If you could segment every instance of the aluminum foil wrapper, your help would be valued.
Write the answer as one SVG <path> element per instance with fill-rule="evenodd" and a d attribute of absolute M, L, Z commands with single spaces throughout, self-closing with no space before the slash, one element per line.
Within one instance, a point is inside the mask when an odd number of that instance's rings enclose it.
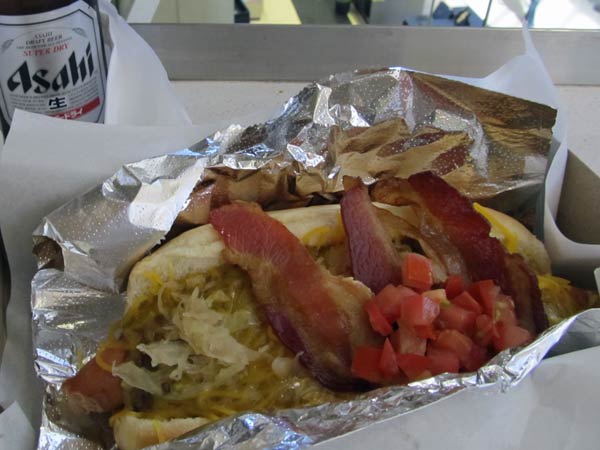
<path fill-rule="evenodd" d="M 108 180 L 45 217 L 33 235 L 39 270 L 31 284 L 36 370 L 47 386 L 39 447 L 46 450 L 103 448 L 97 441 L 109 447 L 110 437 L 91 423 L 88 432 L 73 431 L 71 418 L 62 406 L 60 384 L 92 356 L 112 322 L 120 318 L 124 307 L 122 292 L 131 266 L 164 239 L 190 226 L 207 222 L 208 210 L 236 199 L 256 201 L 268 210 L 335 201 L 342 189 L 343 176 L 359 176 L 368 183 L 386 176 L 404 176 L 432 169 L 471 198 L 508 210 L 519 209 L 539 191 L 543 183 L 556 111 L 548 107 L 434 76 L 396 69 L 337 74 L 319 83 L 311 84 L 286 104 L 279 118 L 248 128 L 233 125 L 188 149 L 126 165 Z M 176 449 L 257 448 L 297 449 L 415 409 L 465 389 L 495 388 L 503 391 L 521 380 L 559 340 L 577 348 L 599 344 L 600 311 L 591 310 L 557 325 L 523 350 L 503 352 L 475 374 L 444 375 L 408 385 L 375 390 L 354 400 L 302 409 L 280 411 L 270 416 L 249 413 L 209 425 L 183 439 L 156 447 Z"/>
<path fill-rule="evenodd" d="M 385 419 L 405 414 L 464 390 L 471 389 L 502 392 L 514 386 L 536 367 L 549 352 L 555 355 L 600 345 L 600 309 L 591 309 L 572 317 L 549 329 L 528 346 L 519 350 L 505 350 L 474 374 L 446 374 L 404 386 L 382 388 L 359 396 L 354 400 L 301 409 L 283 410 L 270 415 L 247 413 L 208 425 L 178 440 L 151 447 L 157 450 L 277 449 L 286 450 L 306 448 L 313 444 L 356 430 Z M 72 418 L 61 408 L 60 383 L 74 374 L 86 355 L 92 355 L 111 323 L 121 317 L 124 301 L 119 295 L 93 289 L 74 281 L 62 272 L 53 268 L 39 271 L 33 281 L 34 339 L 37 347 L 36 364 L 39 375 L 47 385 L 38 450 L 99 450 L 105 448 L 96 441 L 110 442 L 110 437 L 97 430 L 97 423 L 90 423 L 87 436 L 93 435 L 93 441 L 73 431 Z"/>

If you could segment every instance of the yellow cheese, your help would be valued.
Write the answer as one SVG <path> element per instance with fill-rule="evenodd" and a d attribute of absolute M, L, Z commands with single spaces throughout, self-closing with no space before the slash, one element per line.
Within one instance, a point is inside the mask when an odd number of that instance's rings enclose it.
<path fill-rule="evenodd" d="M 490 214 L 488 214 L 487 209 L 474 201 L 473 205 L 474 209 L 480 214 L 485 217 L 492 227 L 491 234 L 494 237 L 500 239 L 506 249 L 511 253 L 515 253 L 518 249 L 519 240 L 517 235 L 514 233 L 507 227 Z"/>

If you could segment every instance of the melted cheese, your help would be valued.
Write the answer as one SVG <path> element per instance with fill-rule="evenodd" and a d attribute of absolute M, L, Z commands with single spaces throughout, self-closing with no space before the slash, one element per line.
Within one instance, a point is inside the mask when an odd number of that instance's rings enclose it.
<path fill-rule="evenodd" d="M 325 225 L 314 228 L 303 235 L 300 239 L 304 246 L 316 248 L 316 249 L 337 244 L 344 241 L 345 237 L 345 232 L 342 221 L 341 214 L 338 214 L 335 225 Z"/>
<path fill-rule="evenodd" d="M 492 214 L 489 214 L 487 208 L 475 202 L 472 207 L 480 214 L 485 217 L 492 227 L 490 235 L 500 240 L 509 253 L 513 253 L 517 252 L 519 244 L 519 237 L 500 221 L 495 218 Z"/>
<path fill-rule="evenodd" d="M 538 284 L 541 291 L 545 311 L 551 325 L 555 324 L 561 321 L 565 318 L 572 316 L 583 310 L 596 306 L 597 296 L 588 294 L 583 292 L 578 296 L 573 297 L 572 287 L 569 280 L 550 275 L 538 275 Z"/>

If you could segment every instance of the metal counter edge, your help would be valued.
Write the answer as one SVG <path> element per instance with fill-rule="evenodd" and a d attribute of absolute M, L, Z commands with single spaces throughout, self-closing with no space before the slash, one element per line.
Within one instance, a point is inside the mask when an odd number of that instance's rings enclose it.
<path fill-rule="evenodd" d="M 275 81 L 310 81 L 334 73 L 358 68 L 404 66 L 427 72 L 453 74 L 459 76 L 485 76 L 496 69 L 499 61 L 505 61 L 524 52 L 522 29 L 367 26 L 328 26 L 310 25 L 296 26 L 274 25 L 198 24 L 133 24 L 134 28 L 155 50 L 172 80 Z M 600 43 L 600 31 L 586 30 L 531 30 L 532 39 L 547 66 L 554 83 L 573 85 L 600 85 L 600 59 L 597 54 Z"/>

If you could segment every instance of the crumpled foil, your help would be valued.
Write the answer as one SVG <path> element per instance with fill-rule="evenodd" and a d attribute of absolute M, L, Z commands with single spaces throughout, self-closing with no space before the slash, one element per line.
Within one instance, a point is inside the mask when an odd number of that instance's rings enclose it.
<path fill-rule="evenodd" d="M 438 77 L 397 69 L 336 74 L 321 82 L 311 84 L 286 104 L 281 115 L 272 121 L 244 129 L 234 125 L 207 138 L 191 148 L 127 165 L 105 182 L 46 216 L 33 235 L 39 270 L 31 284 L 36 371 L 47 386 L 38 448 L 47 450 L 104 448 L 110 445 L 110 433 L 91 422 L 88 428 L 74 430 L 59 390 L 60 384 L 93 355 L 112 322 L 121 317 L 124 306 L 123 289 L 131 266 L 164 239 L 192 225 L 206 222 L 209 209 L 236 199 L 256 201 L 268 210 L 335 201 L 342 189 L 343 176 L 360 176 L 368 183 L 386 176 L 405 176 L 432 169 L 471 198 L 508 210 L 520 209 L 542 187 L 556 111 L 548 107 Z M 465 389 L 495 388 L 502 391 L 514 385 L 538 364 L 556 342 L 568 342 L 567 350 L 599 344 L 600 310 L 590 310 L 557 325 L 521 351 L 505 351 L 475 374 L 443 375 L 406 386 L 389 387 L 365 394 L 352 401 L 277 412 L 270 416 L 250 413 L 211 424 L 177 441 L 155 447 L 163 449 L 269 448 L 288 449 L 301 448 L 393 416 L 403 414 Z"/>

